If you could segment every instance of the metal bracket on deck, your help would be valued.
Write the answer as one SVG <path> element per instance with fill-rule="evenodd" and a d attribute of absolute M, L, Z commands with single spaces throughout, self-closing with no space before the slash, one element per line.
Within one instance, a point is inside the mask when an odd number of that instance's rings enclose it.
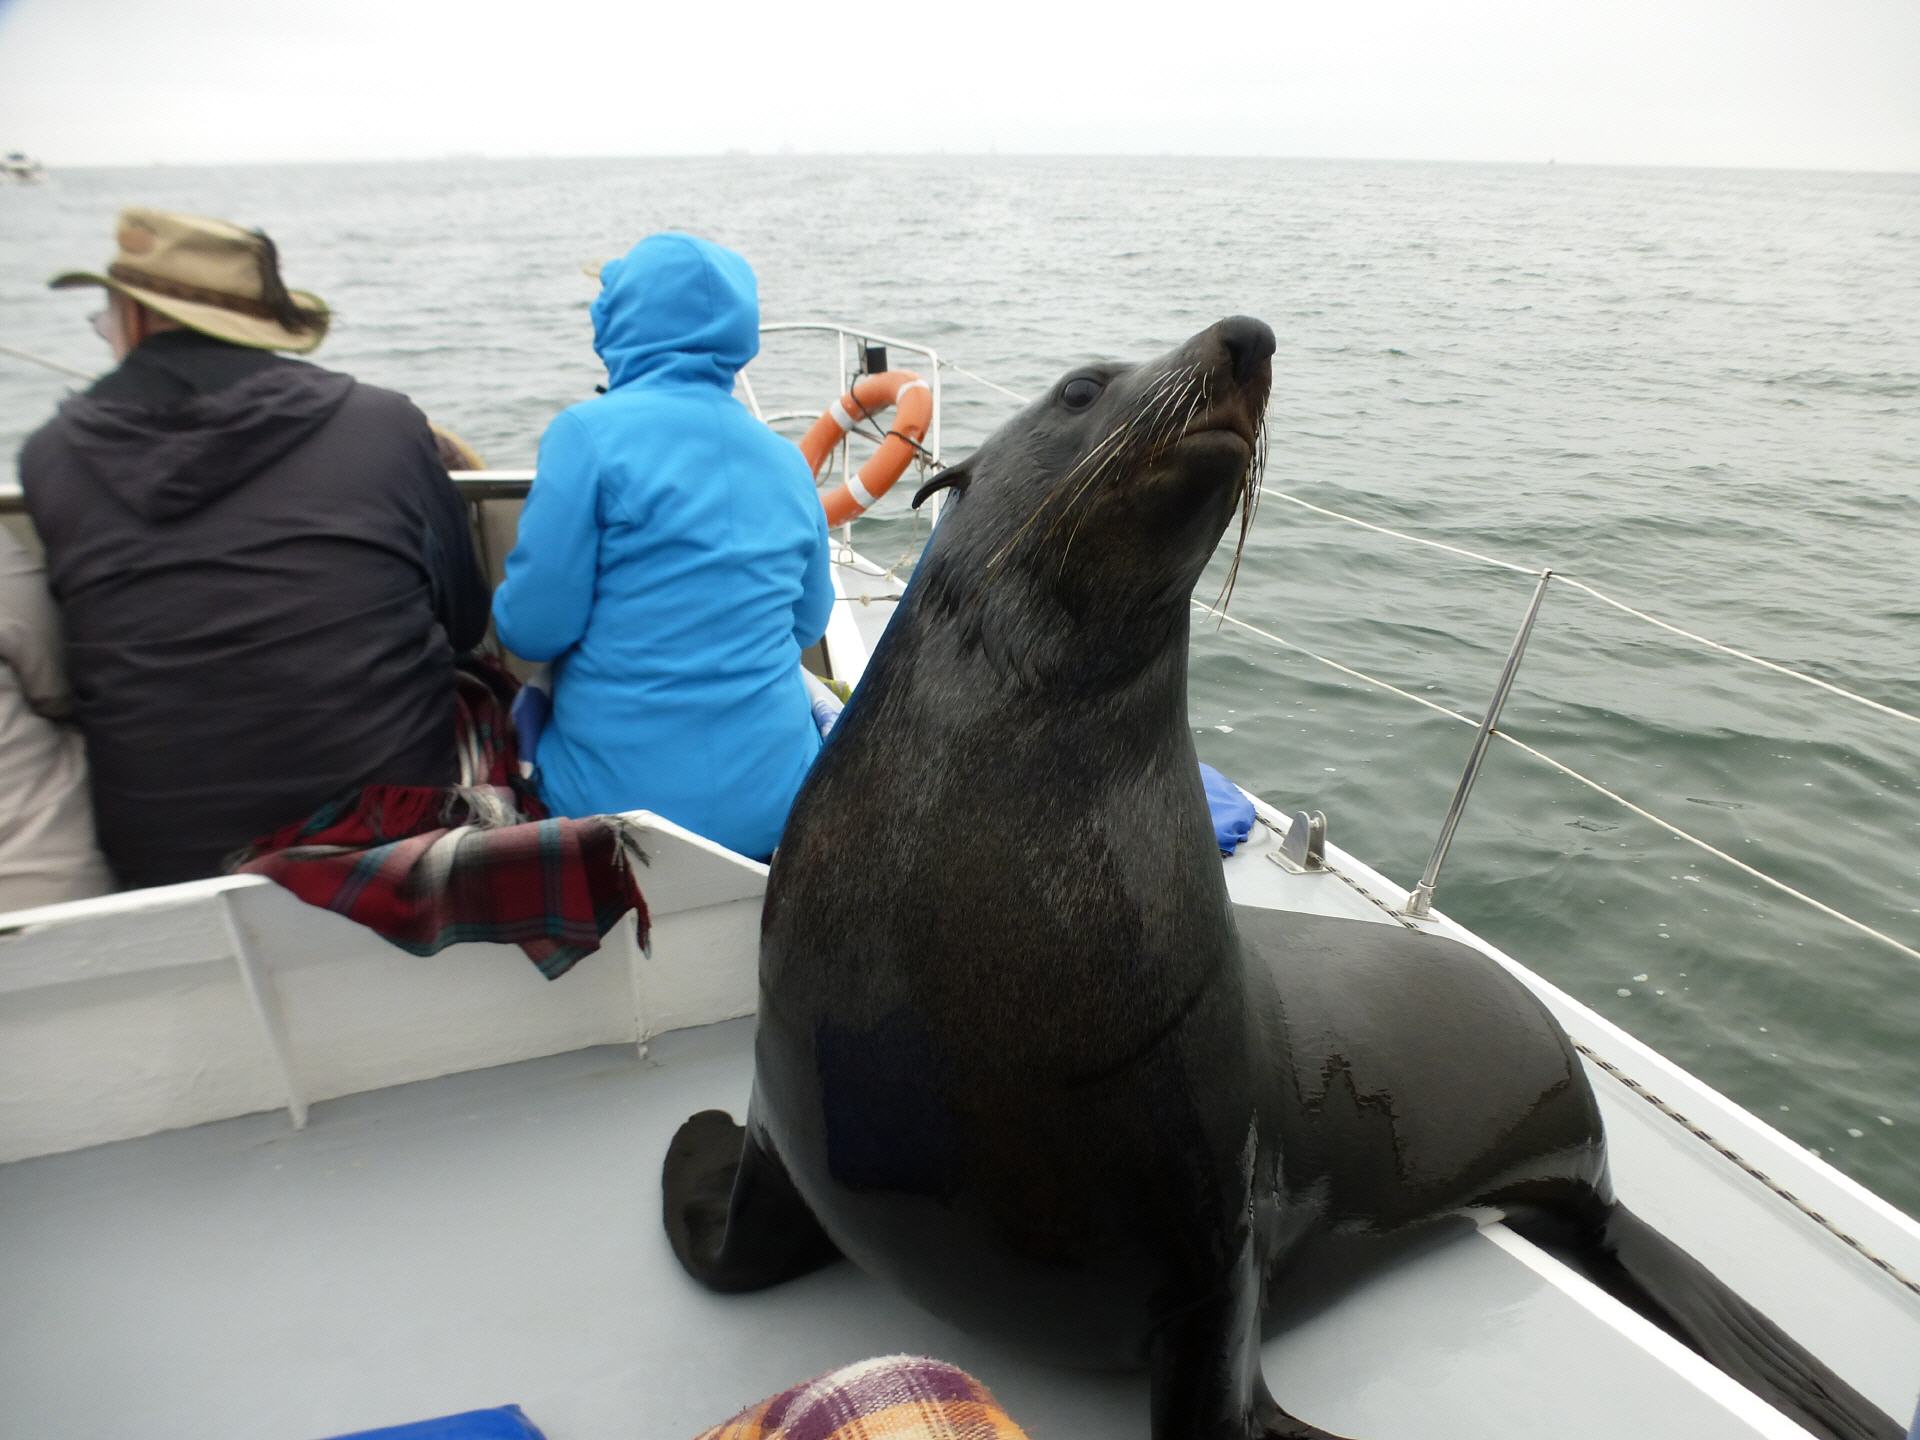
<path fill-rule="evenodd" d="M 1273 862 L 1290 871 L 1301 873 L 1325 868 L 1326 820 L 1324 813 L 1296 811 L 1290 815 L 1287 830 L 1278 848 L 1269 854 Z"/>

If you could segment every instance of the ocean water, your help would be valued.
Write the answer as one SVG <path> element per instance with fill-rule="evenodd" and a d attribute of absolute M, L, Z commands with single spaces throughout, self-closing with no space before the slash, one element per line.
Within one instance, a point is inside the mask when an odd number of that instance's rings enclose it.
<path fill-rule="evenodd" d="M 338 312 L 322 361 L 404 391 L 502 467 L 530 465 L 543 424 L 597 382 L 581 263 L 616 253 L 652 228 L 687 227 L 736 246 L 757 266 L 766 319 L 842 319 L 933 346 L 955 363 L 1029 395 L 1084 359 L 1152 356 L 1226 313 L 1258 314 L 1278 332 L 1267 483 L 1314 503 L 1528 566 L 1550 565 L 1671 622 L 1920 713 L 1920 176 L 1250 160 L 732 157 L 704 159 L 66 172 L 39 188 L 0 189 L 0 343 L 92 370 L 106 359 L 83 319 L 97 301 L 42 288 L 54 270 L 105 263 L 114 208 L 130 201 L 220 214 L 271 230 L 292 283 L 322 293 Z M 1769 889 L 1517 751 L 1496 742 L 1440 880 L 1439 906 L 1908 1211 L 1920 1213 L 1920 964 Z M 1571 589 L 1551 590 L 1502 728 L 1702 838 L 1911 946 L 1920 947 L 1920 729 L 1646 627 Z M 1420 873 L 1468 747 L 1469 729 L 1238 628 L 1203 621 L 1194 629 L 1192 719 L 1202 756 L 1282 807 L 1324 809 L 1334 841 L 1409 885 Z M 1233 616 L 1416 694 L 1478 716 L 1528 602 L 1530 579 L 1340 524 L 1270 497 L 1261 507 L 1232 603 Z M 61 379 L 0 355 L 0 447 L 10 454 L 64 393 Z M 943 427 L 947 453 L 962 454 L 1016 407 L 950 373 Z M 910 556 L 923 534 L 896 494 L 859 537 L 875 557 Z M 781 341 L 761 364 L 820 379 L 795 391 L 809 410 L 831 398 L 832 361 Z"/>

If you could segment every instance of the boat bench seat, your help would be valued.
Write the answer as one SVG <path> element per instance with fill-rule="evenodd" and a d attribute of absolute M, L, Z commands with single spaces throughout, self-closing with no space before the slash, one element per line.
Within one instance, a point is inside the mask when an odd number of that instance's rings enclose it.
<path fill-rule="evenodd" d="M 641 1044 L 663 1031 L 749 1013 L 754 1006 L 759 909 L 767 868 L 647 812 L 635 812 L 645 864 L 640 875 L 653 923 L 651 961 L 635 942 L 631 919 L 615 927 L 599 950 L 557 981 L 547 982 L 514 945 L 459 944 L 427 958 L 409 955 L 341 916 L 308 906 L 270 881 L 237 875 L 0 915 L 0 1163 L 285 1106 L 299 1127 L 313 1101 L 607 1042 Z"/>

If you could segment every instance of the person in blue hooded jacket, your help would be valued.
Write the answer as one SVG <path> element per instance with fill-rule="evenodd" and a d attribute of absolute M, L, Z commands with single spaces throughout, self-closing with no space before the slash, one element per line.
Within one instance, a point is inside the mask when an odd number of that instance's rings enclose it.
<path fill-rule="evenodd" d="M 743 257 L 683 233 L 661 233 L 604 266 L 592 313 L 596 349 L 609 371 L 607 393 L 563 410 L 542 437 L 536 475 L 492 610 L 499 639 L 515 654 L 553 664 L 552 711 L 533 756 L 542 797 L 556 814 L 574 816 L 647 808 L 745 855 L 765 859 L 775 847 L 793 799 L 821 744 L 799 666 L 801 650 L 822 636 L 833 603 L 826 524 L 808 466 L 795 445 L 771 431 L 731 396 L 737 372 L 757 354 L 759 314 L 755 276 Z"/>

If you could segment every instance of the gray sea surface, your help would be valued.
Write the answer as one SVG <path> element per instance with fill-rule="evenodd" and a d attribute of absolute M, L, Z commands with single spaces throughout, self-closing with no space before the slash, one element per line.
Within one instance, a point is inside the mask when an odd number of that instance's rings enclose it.
<path fill-rule="evenodd" d="M 68 171 L 39 187 L 0 188 L 0 342 L 92 371 L 107 359 L 85 322 L 96 296 L 45 290 L 54 271 L 105 264 L 115 207 L 134 202 L 222 215 L 271 230 L 291 283 L 323 294 L 338 314 L 320 361 L 403 391 L 500 466 L 530 466 L 542 427 L 601 379 L 586 313 L 595 288 L 579 269 L 659 227 L 689 228 L 739 248 L 756 266 L 767 320 L 838 318 L 933 346 L 958 365 L 1028 395 L 1084 359 L 1149 357 L 1229 312 L 1262 316 L 1278 333 L 1267 483 L 1315 504 L 1530 567 L 1549 565 L 1676 625 L 1919 713 L 1920 176 L 1170 158 L 729 158 Z M 1920 963 L 1800 904 L 1513 748 L 1496 742 L 1438 887 L 1440 907 L 1909 1212 L 1920 1212 Z M 1717 654 L 1558 585 L 1551 590 L 1502 728 L 1694 835 L 1912 947 L 1920 947 L 1920 727 Z M 1419 876 L 1471 740 L 1469 728 L 1238 627 L 1201 620 L 1193 633 L 1191 715 L 1201 756 L 1278 805 L 1325 810 L 1332 840 L 1408 885 Z M 1477 719 L 1527 604 L 1530 578 L 1342 524 L 1270 496 L 1260 509 L 1230 610 L 1291 643 Z M 11 454 L 65 393 L 60 378 L 0 355 L 0 446 Z M 958 456 L 1015 410 L 1011 400 L 948 371 L 942 440 Z M 836 388 L 832 356 L 771 342 L 755 373 L 811 412 Z M 862 550 L 888 562 L 924 538 L 901 488 L 857 534 Z"/>

